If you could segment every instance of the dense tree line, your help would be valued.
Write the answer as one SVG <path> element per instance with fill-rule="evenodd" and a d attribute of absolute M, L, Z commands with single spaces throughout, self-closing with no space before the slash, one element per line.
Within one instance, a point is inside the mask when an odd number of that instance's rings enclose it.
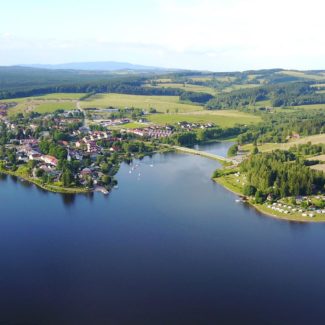
<path fill-rule="evenodd" d="M 311 144 L 311 142 L 308 142 L 310 143 L 295 145 L 293 146 L 288 150 L 296 154 L 304 155 L 305 156 L 314 155 L 318 155 L 325 154 L 325 144 L 319 143 L 321 144 Z"/>
<path fill-rule="evenodd" d="M 139 95 L 149 95 L 172 96 L 176 96 L 181 95 L 183 91 L 179 89 L 175 88 L 163 88 L 143 87 L 137 83 L 117 81 L 110 81 L 106 82 L 98 82 L 88 83 L 84 84 L 80 83 L 65 85 L 52 86 L 48 87 L 35 87 L 21 88 L 18 90 L 4 90 L 0 91 L 0 99 L 21 98 L 21 97 L 38 96 L 53 93 L 92 93 L 90 94 L 99 93 L 115 93 Z M 82 98 L 85 99 L 90 96 L 86 96 Z"/>
<path fill-rule="evenodd" d="M 249 143 L 256 142 L 254 143 L 278 142 L 282 143 L 287 141 L 293 134 L 297 134 L 300 136 L 308 136 L 325 132 L 325 112 L 317 110 L 313 111 L 300 111 L 292 113 L 282 113 L 272 114 L 264 116 L 263 122 L 257 125 L 250 126 L 249 129 L 238 137 L 239 144 Z"/>
<path fill-rule="evenodd" d="M 318 171 L 313 170 L 306 166 L 291 152 L 278 150 L 271 153 L 262 153 L 253 155 L 242 163 L 240 167 L 241 171 L 246 174 L 249 188 L 246 187 L 245 191 L 254 189 L 259 192 L 259 196 L 264 195 L 272 194 L 277 197 L 282 197 L 302 195 L 309 195 L 324 190 L 325 179 L 323 173 Z"/>
<path fill-rule="evenodd" d="M 253 88 L 246 88 L 228 93 L 223 93 L 209 100 L 206 105 L 208 109 L 223 109 L 240 108 L 248 105 L 252 105 L 264 100 L 271 100 L 271 104 L 275 107 L 304 105 L 313 104 L 320 104 L 325 103 L 325 95 L 316 92 L 316 89 L 310 86 L 314 83 L 312 82 L 285 82 L 287 83 L 270 84 Z"/>
<path fill-rule="evenodd" d="M 67 93 L 110 93 L 108 92 L 143 95 L 181 95 L 182 90 L 174 88 L 155 88 L 145 86 L 146 82 L 153 76 L 149 75 L 129 75 L 122 76 L 118 74 L 102 72 L 91 72 L 87 73 L 78 71 L 68 70 L 54 70 L 38 69 L 19 67 L 0 67 L 0 99 L 6 99 L 42 95 L 50 93 L 66 92 Z"/>
<path fill-rule="evenodd" d="M 186 91 L 182 93 L 180 97 L 180 100 L 186 101 L 190 101 L 196 103 L 202 103 L 200 104 L 206 103 L 211 99 L 214 97 L 210 94 L 201 92 L 192 92 Z"/>
<path fill-rule="evenodd" d="M 262 88 L 245 89 L 233 91 L 229 93 L 223 93 L 215 97 L 207 102 L 206 107 L 209 109 L 234 109 L 239 108 L 243 106 L 249 105 L 259 101 L 265 100 L 268 98 L 267 95 L 268 94 L 267 90 L 261 87 Z"/>
<path fill-rule="evenodd" d="M 237 126 L 229 128 L 222 128 L 218 127 L 203 129 L 197 129 L 190 132 L 176 132 L 170 137 L 162 140 L 167 143 L 176 145 L 187 146 L 191 146 L 195 144 L 205 142 L 211 140 L 215 140 L 227 138 L 237 136 L 241 133 L 247 129 L 243 126 Z"/>

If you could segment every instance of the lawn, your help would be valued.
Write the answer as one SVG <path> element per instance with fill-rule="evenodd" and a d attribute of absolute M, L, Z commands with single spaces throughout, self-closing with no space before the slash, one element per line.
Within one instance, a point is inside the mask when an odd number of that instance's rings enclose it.
<path fill-rule="evenodd" d="M 140 108 L 148 111 L 150 108 L 154 108 L 161 112 L 167 112 L 168 109 L 170 113 L 181 112 L 189 112 L 201 110 L 204 108 L 199 105 L 189 104 L 180 102 L 178 96 L 150 96 L 134 95 L 118 94 L 112 93 L 110 94 L 99 94 L 92 96 L 88 99 L 81 102 L 81 106 L 84 108 L 94 107 L 92 108 L 105 108 L 109 107 L 120 108 L 132 107 L 136 108 Z"/>
<path fill-rule="evenodd" d="M 169 124 L 175 124 L 178 122 L 185 121 L 195 123 L 203 123 L 212 122 L 222 127 L 231 127 L 237 124 L 250 124 L 257 123 L 261 120 L 260 117 L 245 113 L 240 112 L 233 110 L 223 110 L 221 111 L 209 111 L 195 112 L 184 114 L 153 114 L 147 117 L 151 122 L 162 125 Z"/>

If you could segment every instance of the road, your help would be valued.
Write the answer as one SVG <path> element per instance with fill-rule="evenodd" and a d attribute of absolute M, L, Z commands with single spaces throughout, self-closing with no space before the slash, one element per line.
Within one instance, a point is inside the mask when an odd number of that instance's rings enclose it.
<path fill-rule="evenodd" d="M 211 159 L 217 160 L 223 162 L 231 163 L 232 164 L 237 164 L 238 162 L 236 160 L 228 158 L 211 153 L 197 150 L 185 147 L 177 146 L 172 146 L 175 150 L 186 153 L 197 155 Z"/>
<path fill-rule="evenodd" d="M 87 128 L 89 128 L 88 119 L 87 121 L 86 112 L 82 107 L 81 108 L 80 101 L 77 101 L 76 104 L 78 109 L 83 112 L 84 116 L 84 122 L 83 126 Z"/>

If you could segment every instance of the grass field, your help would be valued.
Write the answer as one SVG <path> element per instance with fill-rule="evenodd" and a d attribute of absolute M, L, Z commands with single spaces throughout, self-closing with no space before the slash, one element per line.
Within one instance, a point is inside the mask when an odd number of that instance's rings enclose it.
<path fill-rule="evenodd" d="M 210 75 L 206 74 L 208 75 L 196 76 L 188 76 L 188 78 L 194 81 L 198 81 L 205 82 L 210 81 L 213 79 L 215 79 L 221 82 L 233 82 L 236 78 L 237 77 L 229 76 L 216 76 Z"/>
<path fill-rule="evenodd" d="M 218 92 L 217 90 L 210 87 L 197 85 L 190 84 L 176 83 L 165 83 L 163 84 L 159 84 L 156 86 L 153 87 L 158 88 L 177 88 L 181 89 L 185 91 L 199 92 L 203 92 L 208 93 L 212 95 L 216 95 Z"/>
<path fill-rule="evenodd" d="M 28 97 L 32 99 L 43 100 L 78 100 L 86 94 L 84 93 L 51 93 L 53 94 L 42 95 L 44 96 Z"/>
<path fill-rule="evenodd" d="M 84 96 L 86 94 L 82 93 L 51 93 L 53 94 L 49 94 L 40 96 L 35 96 L 19 98 L 8 99 L 0 100 L 0 103 L 4 103 L 13 102 L 19 103 L 28 101 L 37 100 L 77 100 Z"/>
<path fill-rule="evenodd" d="M 126 128 L 124 129 L 129 129 L 142 128 L 147 126 L 146 124 L 135 122 L 129 122 L 131 123 L 127 123 L 117 127 L 117 129 Z"/>
<path fill-rule="evenodd" d="M 301 144 L 305 144 L 309 142 L 311 142 L 311 144 L 314 144 L 325 143 L 325 134 L 320 134 L 318 135 L 309 136 L 302 138 L 298 139 L 285 143 L 266 143 L 258 146 L 259 151 L 264 152 L 266 152 L 278 149 L 283 150 L 287 150 L 291 147 L 295 145 Z M 253 146 L 252 144 L 247 145 L 242 146 L 243 151 L 244 150 L 252 150 Z"/>
<path fill-rule="evenodd" d="M 234 85 L 227 87 L 222 90 L 225 92 L 230 92 L 236 90 L 246 89 L 255 88 L 260 86 L 260 84 L 243 84 L 241 85 Z"/>
<path fill-rule="evenodd" d="M 161 83 L 167 83 L 172 82 L 172 79 L 168 78 L 162 78 L 158 79 L 155 79 L 156 82 Z"/>
<path fill-rule="evenodd" d="M 199 81 L 204 82 L 209 81 L 213 79 L 213 76 L 208 75 L 206 76 L 202 76 L 190 77 L 188 78 L 194 81 Z"/>
<path fill-rule="evenodd" d="M 285 70 L 287 71 L 283 71 L 277 72 L 279 74 L 291 76 L 301 78 L 315 80 L 325 80 L 325 76 L 320 74 L 309 73 L 300 71 Z"/>
<path fill-rule="evenodd" d="M 178 96 L 147 96 L 135 95 L 117 94 L 111 93 L 113 94 L 98 94 L 93 96 L 86 100 L 81 102 L 81 107 L 85 108 L 89 107 L 102 108 L 106 108 L 111 106 L 115 108 L 126 108 L 124 107 L 132 108 L 130 107 L 140 108 L 148 111 L 151 107 L 156 109 L 160 112 L 167 112 L 168 109 L 170 113 L 180 112 L 190 112 L 194 111 L 203 110 L 203 107 L 199 105 L 189 104 L 180 102 Z"/>
<path fill-rule="evenodd" d="M 62 109 L 67 110 L 76 108 L 76 101 L 85 95 L 82 93 L 54 93 L 41 96 L 19 98 L 0 100 L 0 103 L 4 103 L 13 102 L 18 104 L 16 106 L 9 109 L 8 114 L 9 116 L 14 115 L 20 113 L 25 113 L 33 111 L 41 113 L 47 113 L 52 112 L 58 109 Z"/>
<path fill-rule="evenodd" d="M 299 109 L 304 109 L 308 110 L 317 109 L 325 109 L 325 104 L 309 104 L 311 105 L 308 105 L 294 106 L 290 108 Z"/>
<path fill-rule="evenodd" d="M 47 103 L 42 103 L 36 106 L 33 110 L 35 112 L 37 112 L 41 114 L 47 113 L 51 113 L 59 109 L 65 110 L 69 110 L 76 109 L 76 103 L 70 102 L 45 102 Z"/>
<path fill-rule="evenodd" d="M 153 114 L 147 117 L 152 122 L 160 125 L 171 124 L 175 124 L 179 122 L 184 121 L 195 123 L 203 123 L 212 122 L 222 127 L 231 127 L 237 124 L 248 124 L 257 123 L 260 121 L 260 117 L 249 114 L 236 111 L 232 110 L 231 111 L 225 110 L 220 111 L 209 111 L 195 112 L 183 114 Z"/>

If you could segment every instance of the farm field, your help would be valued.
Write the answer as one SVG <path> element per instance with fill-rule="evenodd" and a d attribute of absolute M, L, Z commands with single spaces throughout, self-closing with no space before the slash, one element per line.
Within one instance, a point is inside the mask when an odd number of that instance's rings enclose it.
<path fill-rule="evenodd" d="M 211 75 L 208 75 L 204 76 L 198 76 L 190 77 L 188 78 L 194 81 L 199 81 L 204 82 L 209 81 L 213 79 L 213 76 Z"/>
<path fill-rule="evenodd" d="M 289 108 L 298 109 L 304 109 L 308 110 L 317 109 L 325 109 L 325 104 L 312 104 L 308 105 L 294 106 L 293 106 Z"/>
<path fill-rule="evenodd" d="M 255 88 L 261 86 L 260 84 L 243 84 L 241 85 L 234 85 L 227 87 L 222 90 L 225 92 L 230 92 L 236 90 L 246 89 Z"/>
<path fill-rule="evenodd" d="M 114 129 L 133 129 L 146 127 L 149 126 L 143 123 L 133 122 L 129 122 L 131 123 L 127 123 L 120 126 L 115 127 L 111 127 L 112 129 L 116 128 Z"/>
<path fill-rule="evenodd" d="M 277 72 L 277 74 L 287 75 L 289 76 L 301 78 L 307 79 L 318 80 L 325 80 L 325 76 L 321 74 L 304 72 L 300 71 L 297 71 L 287 70 L 285 71 Z"/>
<path fill-rule="evenodd" d="M 13 102 L 19 103 L 28 101 L 37 100 L 77 100 L 84 96 L 86 94 L 82 93 L 51 93 L 53 94 L 48 94 L 40 96 L 35 96 L 18 98 L 6 99 L 0 100 L 0 103 L 4 103 Z"/>
<path fill-rule="evenodd" d="M 82 93 L 54 93 L 41 96 L 18 98 L 8 99 L 4 100 L 0 100 L 0 103 L 8 103 L 13 102 L 18 104 L 8 110 L 8 116 L 14 115 L 20 113 L 25 113 L 33 111 L 41 113 L 45 113 L 52 112 L 58 109 L 68 110 L 76 108 L 76 101 L 85 95 Z"/>
<path fill-rule="evenodd" d="M 53 94 L 49 94 L 40 96 L 32 97 L 28 97 L 28 98 L 40 100 L 78 100 L 84 96 L 86 94 L 84 93 L 51 93 Z"/>
<path fill-rule="evenodd" d="M 169 124 L 175 124 L 179 122 L 184 121 L 195 123 L 203 123 L 212 122 L 221 127 L 231 127 L 237 124 L 251 124 L 260 122 L 260 117 L 245 113 L 239 112 L 234 110 L 230 111 L 222 110 L 224 111 L 217 111 L 211 112 L 209 111 L 195 112 L 184 114 L 153 114 L 148 116 L 147 119 L 154 123 L 162 125 Z"/>
<path fill-rule="evenodd" d="M 217 90 L 210 87 L 198 85 L 189 84 L 177 83 L 162 83 L 164 84 L 159 84 L 156 86 L 152 86 L 148 85 L 148 86 L 158 88 L 177 88 L 181 89 L 185 91 L 199 92 L 203 92 L 208 93 L 212 95 L 216 95 L 218 92 Z"/>
<path fill-rule="evenodd" d="M 95 108 L 106 108 L 111 106 L 115 108 L 120 108 L 122 109 L 126 107 L 131 108 L 131 107 L 143 109 L 148 111 L 151 108 L 155 108 L 159 112 L 166 112 L 175 113 L 190 112 L 194 111 L 203 110 L 203 107 L 199 105 L 189 104 L 180 102 L 178 96 L 150 96 L 134 95 L 118 94 L 112 93 L 110 94 L 98 94 L 93 96 L 86 100 L 81 102 L 81 107 L 84 108 L 94 107 Z"/>
<path fill-rule="evenodd" d="M 66 110 L 72 110 L 77 108 L 76 105 L 76 103 L 72 102 L 46 102 L 38 105 L 33 109 L 33 111 L 41 114 L 48 113 L 52 113 L 59 109 Z"/>

